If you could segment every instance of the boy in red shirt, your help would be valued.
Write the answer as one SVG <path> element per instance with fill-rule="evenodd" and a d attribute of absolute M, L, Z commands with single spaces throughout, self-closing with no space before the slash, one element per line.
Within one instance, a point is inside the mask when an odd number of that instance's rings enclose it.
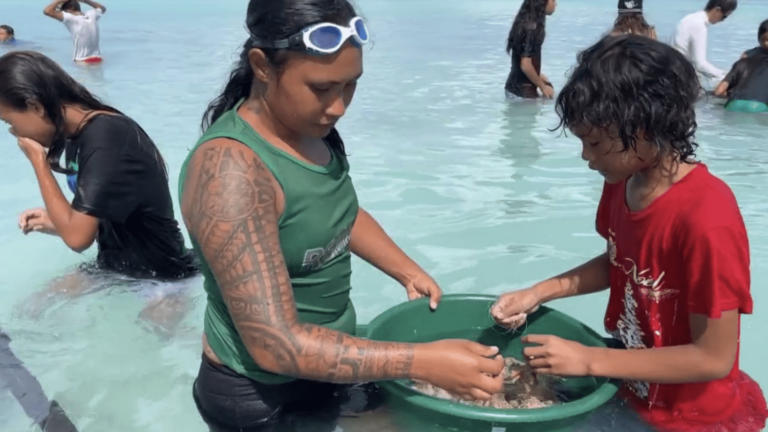
<path fill-rule="evenodd" d="M 738 367 L 740 315 L 753 312 L 750 290 L 750 260 L 747 233 L 735 197 L 727 185 L 709 172 L 707 166 L 694 160 L 696 123 L 694 105 L 701 91 L 694 67 L 676 49 L 640 35 L 609 36 L 579 55 L 578 64 L 555 104 L 563 126 L 583 141 L 582 158 L 606 179 L 597 213 L 597 232 L 607 240 L 607 252 L 572 270 L 527 289 L 503 294 L 491 310 L 498 323 L 513 328 L 523 323 L 526 315 L 546 301 L 611 289 L 604 325 L 609 333 L 623 342 L 627 349 L 594 348 L 549 335 L 530 335 L 522 339 L 532 345 L 523 350 L 527 360 L 538 372 L 566 376 L 594 376 L 624 379 L 623 393 L 648 423 L 661 431 L 732 432 L 760 432 L 765 426 L 768 410 L 760 386 Z"/>

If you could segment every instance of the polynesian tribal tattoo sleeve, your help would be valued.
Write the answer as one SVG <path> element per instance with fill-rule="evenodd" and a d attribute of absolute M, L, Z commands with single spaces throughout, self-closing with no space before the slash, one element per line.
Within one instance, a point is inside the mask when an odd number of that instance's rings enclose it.
<path fill-rule="evenodd" d="M 193 204 L 189 207 L 187 218 L 192 236 L 196 239 L 216 279 L 235 325 L 246 347 L 259 365 L 270 371 L 300 378 L 339 383 L 350 383 L 410 377 L 414 354 L 412 345 L 369 341 L 319 326 L 299 322 L 291 283 L 281 250 L 278 233 L 278 216 L 275 206 L 275 192 L 271 174 L 260 159 L 249 149 L 238 143 L 215 143 L 199 149 L 193 159 L 189 177 L 197 179 L 197 186 L 190 191 Z"/>

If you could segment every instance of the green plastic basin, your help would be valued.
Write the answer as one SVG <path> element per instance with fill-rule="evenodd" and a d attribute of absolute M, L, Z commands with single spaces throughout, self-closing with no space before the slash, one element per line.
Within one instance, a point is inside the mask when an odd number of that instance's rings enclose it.
<path fill-rule="evenodd" d="M 367 337 L 373 340 L 417 343 L 452 338 L 468 339 L 492 346 L 498 346 L 505 357 L 511 356 L 521 360 L 524 345 L 520 339 L 521 334 L 552 334 L 590 346 L 605 347 L 606 343 L 600 335 L 582 323 L 554 309 L 543 307 L 528 317 L 528 324 L 515 333 L 495 325 L 488 311 L 497 297 L 480 295 L 445 295 L 436 311 L 429 310 L 427 298 L 398 305 L 384 312 L 367 325 Z M 477 407 L 427 396 L 412 389 L 407 382 L 391 381 L 379 383 L 390 408 L 410 431 L 446 430 L 498 432 L 568 431 L 586 419 L 593 411 L 613 398 L 619 387 L 618 381 L 589 377 L 565 378 L 561 388 L 569 395 L 568 402 L 546 408 L 501 410 L 493 408 Z"/>

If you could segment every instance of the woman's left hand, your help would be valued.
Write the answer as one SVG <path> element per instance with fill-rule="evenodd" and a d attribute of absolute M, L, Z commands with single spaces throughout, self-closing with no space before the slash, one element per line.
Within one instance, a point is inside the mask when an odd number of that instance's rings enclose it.
<path fill-rule="evenodd" d="M 404 283 L 409 300 L 413 300 L 424 297 L 430 297 L 430 309 L 435 310 L 438 306 L 443 292 L 434 279 L 427 274 L 423 272 L 412 278 L 405 284 Z"/>
<path fill-rule="evenodd" d="M 522 342 L 539 345 L 524 348 L 523 353 L 526 360 L 537 373 L 565 376 L 588 376 L 591 368 L 591 352 L 589 348 L 579 343 L 550 335 L 527 335 L 522 338 Z"/>
<path fill-rule="evenodd" d="M 17 137 L 18 144 L 20 148 L 30 161 L 35 161 L 41 159 L 45 160 L 46 153 L 46 149 L 38 142 L 34 140 L 29 138 Z"/>

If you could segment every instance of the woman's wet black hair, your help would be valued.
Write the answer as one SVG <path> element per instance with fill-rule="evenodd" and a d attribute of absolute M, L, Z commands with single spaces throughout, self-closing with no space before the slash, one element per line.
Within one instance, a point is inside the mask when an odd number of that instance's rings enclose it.
<path fill-rule="evenodd" d="M 649 24 L 645 19 L 643 12 L 631 12 L 629 13 L 620 13 L 615 21 L 612 33 L 617 34 L 637 34 L 652 37 L 654 34 L 654 27 Z"/>
<path fill-rule="evenodd" d="M 556 111 L 561 120 L 557 128 L 572 129 L 580 126 L 599 129 L 608 133 L 622 141 L 625 151 L 631 148 L 636 149 L 637 139 L 643 139 L 655 144 L 661 153 L 670 152 L 685 162 L 692 161 L 697 145 L 693 139 L 697 128 L 695 104 L 702 92 L 695 68 L 680 52 L 668 45 L 643 36 L 629 34 L 604 38 L 578 55 L 578 63 L 556 100 Z"/>
<path fill-rule="evenodd" d="M 720 8 L 724 14 L 728 14 L 732 12 L 737 9 L 738 4 L 738 0 L 709 0 L 704 10 L 708 11 L 712 10 L 716 8 Z"/>
<path fill-rule="evenodd" d="M 758 41 L 760 41 L 764 34 L 768 33 L 768 20 L 764 20 L 760 25 L 758 31 Z"/>
<path fill-rule="evenodd" d="M 545 34 L 546 8 L 549 0 L 524 0 L 516 16 L 509 33 L 506 48 L 507 53 L 510 54 L 515 50 L 520 48 L 524 43 L 525 39 L 530 36 L 530 32 L 533 31 L 534 39 L 543 43 Z"/>
<path fill-rule="evenodd" d="M 119 111 L 103 103 L 69 75 L 55 62 L 41 53 L 30 51 L 13 51 L 0 57 L 0 101 L 5 105 L 19 111 L 27 111 L 30 102 L 37 102 L 42 106 L 48 119 L 54 124 L 56 131 L 52 145 L 48 151 L 47 158 L 52 170 L 64 174 L 74 174 L 73 171 L 60 165 L 61 156 L 67 146 L 64 128 L 65 122 L 63 110 L 65 105 L 73 105 L 85 109 L 119 113 Z"/>
<path fill-rule="evenodd" d="M 339 25 L 348 25 L 351 19 L 357 15 L 355 8 L 348 0 L 250 0 L 247 11 L 246 28 L 253 38 L 270 41 L 285 39 L 313 24 L 327 22 Z M 227 111 L 235 107 L 240 100 L 250 96 L 254 80 L 254 73 L 250 65 L 249 53 L 254 47 L 250 38 L 244 44 L 239 60 L 232 72 L 222 94 L 210 103 L 203 117 L 201 128 L 203 132 Z M 282 50 L 260 48 L 273 66 L 278 70 L 285 65 L 287 58 Z M 344 151 L 342 143 L 339 148 L 334 150 Z"/>
<path fill-rule="evenodd" d="M 7 25 L 0 25 L 0 29 L 1 29 L 5 30 L 8 34 L 9 36 L 14 37 L 15 35 L 14 29 L 11 26 Z"/>

